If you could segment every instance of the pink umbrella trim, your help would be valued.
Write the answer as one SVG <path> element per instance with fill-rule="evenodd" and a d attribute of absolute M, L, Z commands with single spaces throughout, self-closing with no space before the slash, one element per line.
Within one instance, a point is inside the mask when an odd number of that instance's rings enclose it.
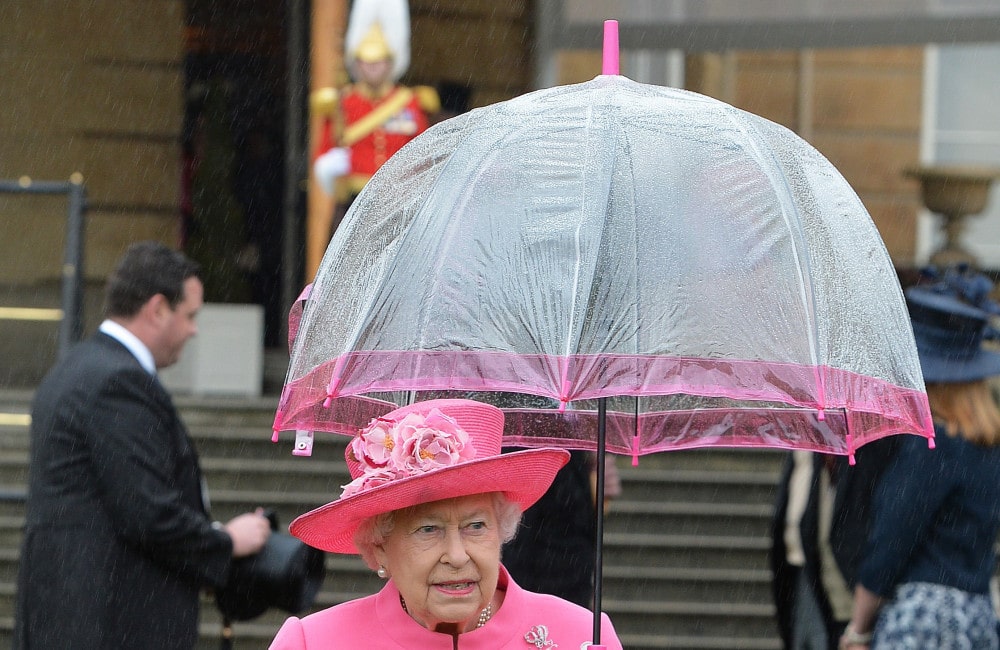
<path fill-rule="evenodd" d="M 275 431 L 303 429 L 352 435 L 395 405 L 369 396 L 373 393 L 392 391 L 469 391 L 526 393 L 551 398 L 558 404 L 615 396 L 646 397 L 683 394 L 739 400 L 732 408 L 697 409 L 690 411 L 652 411 L 635 415 L 609 412 L 608 450 L 634 457 L 671 449 L 712 446 L 748 446 L 807 449 L 850 455 L 861 445 L 894 433 L 912 433 L 932 439 L 934 433 L 924 392 L 901 387 L 879 379 L 831 367 L 772 362 L 638 355 L 582 355 L 569 357 L 481 351 L 423 351 L 415 352 L 357 351 L 326 362 L 284 388 L 274 424 Z M 535 432 L 526 419 L 514 413 L 537 414 L 539 410 L 509 410 L 505 440 L 510 444 L 537 446 L 554 443 L 566 447 L 593 448 L 594 442 Z M 579 421 L 585 411 L 563 410 L 563 421 Z M 778 409 L 760 404 L 759 415 L 748 402 L 776 402 L 788 407 Z M 749 425 L 735 423 L 736 415 L 748 419 Z M 781 432 L 770 436 L 768 429 Z"/>

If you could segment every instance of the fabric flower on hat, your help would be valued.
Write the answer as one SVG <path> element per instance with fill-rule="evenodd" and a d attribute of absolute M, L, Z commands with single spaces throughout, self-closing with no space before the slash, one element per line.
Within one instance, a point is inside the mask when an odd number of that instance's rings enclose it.
<path fill-rule="evenodd" d="M 475 447 L 470 443 L 468 435 L 454 419 L 433 408 L 428 414 L 411 413 L 399 420 L 376 418 L 353 439 L 350 446 L 350 456 L 359 463 L 362 473 L 342 489 L 341 499 L 395 480 L 454 465 L 475 458 Z"/>
<path fill-rule="evenodd" d="M 451 418 L 434 409 L 425 416 L 417 413 L 407 415 L 395 428 L 398 443 L 392 450 L 392 464 L 406 474 L 421 473 L 458 463 L 475 457 L 474 449 L 468 444 L 469 440 L 468 434 Z"/>
<path fill-rule="evenodd" d="M 351 441 L 351 448 L 354 458 L 366 468 L 383 468 L 389 464 L 395 443 L 392 431 L 395 421 L 376 418 Z"/>
<path fill-rule="evenodd" d="M 342 487 L 341 498 L 345 498 L 378 486 L 383 485 L 399 478 L 399 474 L 395 469 L 383 468 L 366 468 L 365 472 L 350 483 Z"/>

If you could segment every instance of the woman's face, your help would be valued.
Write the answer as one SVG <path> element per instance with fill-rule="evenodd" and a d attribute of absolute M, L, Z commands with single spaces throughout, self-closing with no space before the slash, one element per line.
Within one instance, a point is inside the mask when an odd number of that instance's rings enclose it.
<path fill-rule="evenodd" d="M 440 624 L 457 624 L 459 632 L 475 628 L 480 613 L 492 599 L 498 582 L 501 541 L 492 495 L 482 494 L 429 503 L 395 513 L 395 524 L 384 544 L 375 548 L 376 558 L 387 570 L 404 599 L 407 611 L 419 623 L 432 631 Z"/>

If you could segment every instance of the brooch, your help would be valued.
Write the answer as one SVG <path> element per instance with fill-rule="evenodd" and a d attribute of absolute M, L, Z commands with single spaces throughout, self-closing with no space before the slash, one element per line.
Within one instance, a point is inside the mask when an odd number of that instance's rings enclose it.
<path fill-rule="evenodd" d="M 525 641 L 537 648 L 556 648 L 559 646 L 548 638 L 548 628 L 544 625 L 536 625 L 524 635 Z"/>

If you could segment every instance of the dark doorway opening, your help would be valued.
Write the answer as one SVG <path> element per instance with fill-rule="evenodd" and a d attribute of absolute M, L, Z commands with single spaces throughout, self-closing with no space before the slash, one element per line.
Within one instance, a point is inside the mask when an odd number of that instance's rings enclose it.
<path fill-rule="evenodd" d="M 283 278 L 289 270 L 286 250 L 286 158 L 288 153 L 288 3 L 271 0 L 188 0 L 184 61 L 185 83 L 185 111 L 183 133 L 183 246 L 186 253 L 201 264 L 208 302 L 255 303 L 263 306 L 265 347 L 281 347 L 287 297 L 283 296 Z"/>

